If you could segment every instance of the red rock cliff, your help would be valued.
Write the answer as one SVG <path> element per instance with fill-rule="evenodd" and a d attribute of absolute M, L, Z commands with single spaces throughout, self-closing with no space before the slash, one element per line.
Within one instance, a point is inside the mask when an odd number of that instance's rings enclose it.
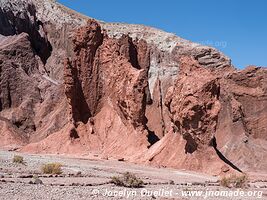
<path fill-rule="evenodd" d="M 12 1 L 2 0 L 0 4 L 0 77 L 0 121 L 1 147 L 10 148 L 14 146 L 22 151 L 38 153 L 52 153 L 85 154 L 92 153 L 105 157 L 123 158 L 127 160 L 155 165 L 203 171 L 211 173 L 218 173 L 222 170 L 262 171 L 266 170 L 267 164 L 262 158 L 266 156 L 267 146 L 266 137 L 267 73 L 265 68 L 251 66 L 243 70 L 236 70 L 232 65 L 230 59 L 214 48 L 199 45 L 156 29 L 139 25 L 98 22 L 75 13 L 51 1 L 34 0 L 30 3 L 24 0 L 16 0 Z"/>

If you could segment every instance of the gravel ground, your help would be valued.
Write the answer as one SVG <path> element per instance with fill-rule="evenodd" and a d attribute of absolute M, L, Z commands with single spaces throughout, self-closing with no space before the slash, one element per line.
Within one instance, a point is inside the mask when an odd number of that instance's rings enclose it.
<path fill-rule="evenodd" d="M 223 191 L 230 192 L 238 191 L 234 189 L 225 188 L 220 186 L 217 177 L 207 175 L 193 172 L 162 168 L 156 168 L 109 160 L 98 160 L 75 158 L 71 158 L 55 155 L 37 155 L 21 154 L 14 152 L 0 151 L 0 200 L 30 200 L 49 199 L 58 200 L 95 199 L 99 200 L 110 199 L 138 199 L 142 200 L 151 199 L 220 199 L 224 200 L 235 199 L 267 199 L 267 181 L 262 174 L 259 179 L 254 178 L 249 187 L 243 190 L 244 196 L 237 195 L 237 197 L 229 196 L 225 197 L 218 193 Z M 110 183 L 111 176 L 118 176 L 127 171 L 135 174 L 143 180 L 145 184 L 143 188 L 134 189 L 116 186 Z M 42 174 L 41 169 L 42 165 L 52 162 L 61 163 L 63 172 L 61 175 L 48 175 Z M 25 164 L 17 164 L 12 162 L 14 155 L 20 155 L 24 157 Z M 192 196 L 194 191 L 198 191 L 198 197 L 186 197 L 184 193 L 190 193 Z M 30 184 L 37 179 L 42 181 L 42 184 Z M 206 191 L 211 191 L 206 198 Z"/>

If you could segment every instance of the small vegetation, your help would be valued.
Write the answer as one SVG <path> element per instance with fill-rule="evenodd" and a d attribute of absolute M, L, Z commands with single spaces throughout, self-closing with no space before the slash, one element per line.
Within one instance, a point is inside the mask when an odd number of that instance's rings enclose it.
<path fill-rule="evenodd" d="M 14 155 L 13 159 L 13 163 L 25 164 L 23 163 L 25 163 L 23 157 L 18 155 Z"/>
<path fill-rule="evenodd" d="M 61 174 L 62 172 L 62 164 L 58 163 L 49 163 L 42 166 L 42 173 L 47 174 Z"/>
<path fill-rule="evenodd" d="M 248 183 L 248 179 L 247 175 L 243 174 L 245 175 L 238 176 L 236 175 L 232 175 L 228 177 L 224 177 L 220 180 L 220 184 L 225 187 L 229 187 L 229 188 L 233 187 L 238 188 L 242 188 L 246 187 Z"/>
<path fill-rule="evenodd" d="M 138 188 L 143 187 L 144 183 L 142 180 L 135 175 L 129 172 L 124 173 L 123 175 L 119 176 L 113 176 L 111 179 L 111 183 L 116 184 L 114 185 L 120 186 L 132 188 Z"/>

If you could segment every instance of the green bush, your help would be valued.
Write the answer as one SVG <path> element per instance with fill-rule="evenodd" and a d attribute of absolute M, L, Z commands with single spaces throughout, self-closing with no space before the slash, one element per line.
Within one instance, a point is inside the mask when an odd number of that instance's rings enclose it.
<path fill-rule="evenodd" d="M 58 163 L 49 163 L 42 166 L 42 173 L 47 174 L 61 174 L 62 172 L 62 168 L 61 170 L 62 164 Z"/>
<path fill-rule="evenodd" d="M 114 185 L 120 186 L 132 188 L 138 188 L 143 187 L 144 183 L 141 179 L 137 177 L 133 174 L 129 172 L 124 173 L 122 176 L 113 176 L 111 179 L 111 183 L 116 184 Z"/>
<path fill-rule="evenodd" d="M 24 164 L 24 160 L 22 156 L 16 155 L 14 155 L 13 159 L 13 163 L 17 163 Z"/>

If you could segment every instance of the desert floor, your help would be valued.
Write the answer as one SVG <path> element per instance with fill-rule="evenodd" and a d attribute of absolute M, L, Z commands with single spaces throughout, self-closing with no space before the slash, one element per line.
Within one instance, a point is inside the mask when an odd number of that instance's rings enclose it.
<path fill-rule="evenodd" d="M 241 199 L 267 199 L 267 176 L 263 174 L 250 174 L 249 186 L 243 189 L 229 188 L 220 186 L 219 178 L 214 176 L 188 171 L 163 168 L 157 168 L 112 160 L 107 160 L 91 159 L 53 155 L 35 155 L 25 154 L 9 151 L 0 151 L 0 200 L 11 200 L 16 199 L 20 200 L 45 199 L 62 199 L 66 200 L 87 199 L 157 199 Z M 125 172 L 130 172 L 141 178 L 145 184 L 143 188 L 128 188 L 116 186 L 110 182 L 112 176 L 120 176 Z M 61 163 L 63 173 L 59 175 L 47 175 L 42 173 L 41 169 L 43 165 L 48 163 Z M 238 190 L 244 192 L 244 196 L 223 196 L 221 191 L 233 192 Z M 25 164 L 13 163 L 13 159 L 14 155 L 22 155 Z M 193 191 L 202 191 L 198 197 L 186 197 L 184 192 L 191 192 Z M 37 176 L 42 182 L 42 184 L 33 184 Z M 207 196 L 206 191 L 211 191 Z"/>

